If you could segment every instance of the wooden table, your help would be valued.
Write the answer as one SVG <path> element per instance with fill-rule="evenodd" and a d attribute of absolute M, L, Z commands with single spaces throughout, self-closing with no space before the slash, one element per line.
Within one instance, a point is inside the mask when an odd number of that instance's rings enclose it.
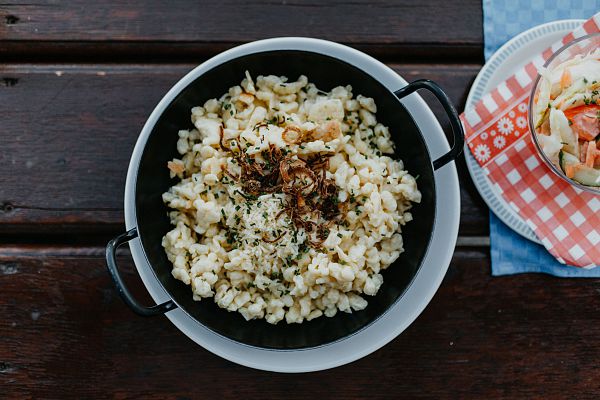
<path fill-rule="evenodd" d="M 104 266 L 103 247 L 109 238 L 123 231 L 123 192 L 129 157 L 144 121 L 166 90 L 191 68 L 216 53 L 246 41 L 277 36 L 302 35 L 320 37 L 348 44 L 383 60 L 406 79 L 429 78 L 441 83 L 460 110 L 483 60 L 481 0 L 429 1 L 314 2 L 303 0 L 272 2 L 230 0 L 204 4 L 184 0 L 139 2 L 71 0 L 38 4 L 14 2 L 0 4 L 0 291 L 0 398 L 136 398 L 353 398 L 597 398 L 600 388 L 600 371 L 597 367 L 600 350 L 600 287 L 597 280 L 566 280 L 540 275 L 492 278 L 490 274 L 488 211 L 476 191 L 461 160 L 462 214 L 459 244 L 445 281 L 426 311 L 400 337 L 368 357 L 334 370 L 290 376 L 247 369 L 214 356 L 185 337 L 164 317 L 145 319 L 134 315 L 117 296 Z M 126 251 L 120 262 L 137 294 L 150 302 Z M 433 109 L 442 115 L 435 101 Z"/>

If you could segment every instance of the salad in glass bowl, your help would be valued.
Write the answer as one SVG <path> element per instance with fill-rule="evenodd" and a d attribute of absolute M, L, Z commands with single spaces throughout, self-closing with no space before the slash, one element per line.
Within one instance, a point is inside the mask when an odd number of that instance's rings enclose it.
<path fill-rule="evenodd" d="M 600 192 L 600 33 L 583 37 L 570 43 L 554 54 L 540 70 L 530 98 L 529 121 L 535 145 L 544 160 L 555 173 L 576 187 L 596 193 Z"/>

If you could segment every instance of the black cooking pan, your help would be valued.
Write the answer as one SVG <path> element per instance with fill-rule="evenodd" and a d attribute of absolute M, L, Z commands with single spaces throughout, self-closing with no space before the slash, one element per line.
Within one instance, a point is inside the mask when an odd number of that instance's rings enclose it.
<path fill-rule="evenodd" d="M 294 50 L 277 50 L 250 54 L 232 59 L 213 68 L 199 76 L 180 92 L 161 114 L 146 142 L 138 169 L 135 190 L 135 210 L 137 227 L 111 240 L 106 249 L 108 269 L 123 300 L 138 314 L 146 316 L 158 315 L 179 307 L 192 318 L 219 335 L 247 345 L 273 349 L 294 349 L 314 347 L 342 339 L 366 327 L 380 317 L 401 297 L 417 273 L 428 249 L 436 218 L 435 171 L 456 158 L 463 148 L 463 131 L 456 112 L 448 98 L 436 84 L 427 80 L 416 81 L 393 93 L 368 73 L 335 57 L 313 52 Z M 165 206 L 160 196 L 177 182 L 169 177 L 167 162 L 180 155 L 176 152 L 177 132 L 181 129 L 192 128 L 190 120 L 191 108 L 203 104 L 208 99 L 218 97 L 243 79 L 246 69 L 254 76 L 271 74 L 284 75 L 293 80 L 303 74 L 320 89 L 328 91 L 339 85 L 352 85 L 354 95 L 361 94 L 375 99 L 377 106 L 377 120 L 389 128 L 396 145 L 396 156 L 404 161 L 405 167 L 413 176 L 418 176 L 418 186 L 422 194 L 422 202 L 411 209 L 414 220 L 403 227 L 404 251 L 396 262 L 383 272 L 384 282 L 376 297 L 364 296 L 369 302 L 367 309 L 349 314 L 340 311 L 332 319 L 324 316 L 308 322 L 289 325 L 283 321 L 274 326 L 262 320 L 247 321 L 238 313 L 219 308 L 210 297 L 199 302 L 193 300 L 191 288 L 171 276 L 172 267 L 161 244 L 162 237 L 171 229 Z M 119 274 L 115 259 L 115 248 L 138 236 L 147 260 L 157 279 L 172 299 L 165 303 L 151 307 L 141 306 L 129 292 Z M 419 89 L 426 89 L 433 93 L 442 104 L 450 119 L 454 141 L 452 149 L 440 158 L 432 161 L 424 138 L 413 118 L 399 100 Z"/>

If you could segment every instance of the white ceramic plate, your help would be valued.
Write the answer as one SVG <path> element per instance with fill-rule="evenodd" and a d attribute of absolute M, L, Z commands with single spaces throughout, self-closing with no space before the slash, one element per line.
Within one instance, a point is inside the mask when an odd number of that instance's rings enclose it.
<path fill-rule="evenodd" d="M 465 108 L 471 107 L 479 101 L 482 97 L 493 89 L 524 65 L 531 61 L 534 55 L 545 49 L 582 24 L 585 20 L 561 20 L 540 25 L 523 32 L 509 41 L 494 53 L 478 74 L 470 91 L 467 99 Z M 466 145 L 464 152 L 469 172 L 481 196 L 489 207 L 501 221 L 526 238 L 537 243 L 541 243 L 533 231 L 512 207 L 497 193 Z"/>
<path fill-rule="evenodd" d="M 436 187 L 436 220 L 429 249 L 415 278 L 400 299 L 382 316 L 366 328 L 342 340 L 316 348 L 283 351 L 263 349 L 244 345 L 215 334 L 178 308 L 165 314 L 177 328 L 202 347 L 232 362 L 258 369 L 281 372 L 301 372 L 316 371 L 336 367 L 364 357 L 385 345 L 406 329 L 425 308 L 439 287 L 450 263 L 456 242 L 460 215 L 460 200 L 457 170 L 453 162 L 434 172 Z M 139 137 L 130 162 L 125 189 L 125 217 L 127 230 L 136 226 L 135 203 L 135 184 L 139 162 L 147 139 L 161 112 L 177 94 L 197 76 L 230 59 L 254 52 L 285 49 L 313 51 L 342 59 L 367 72 L 390 90 L 396 90 L 406 85 L 406 81 L 385 65 L 361 52 L 342 45 L 321 40 L 302 38 L 279 38 L 254 42 L 231 49 L 209 60 L 192 71 L 174 86 L 161 101 L 149 118 Z M 419 95 L 411 94 L 402 100 L 403 105 L 408 109 L 423 134 L 432 159 L 436 159 L 451 149 L 437 119 Z M 143 252 L 140 241 L 137 237 L 129 243 L 136 267 L 147 289 L 157 304 L 167 301 L 169 297 L 154 275 Z"/>

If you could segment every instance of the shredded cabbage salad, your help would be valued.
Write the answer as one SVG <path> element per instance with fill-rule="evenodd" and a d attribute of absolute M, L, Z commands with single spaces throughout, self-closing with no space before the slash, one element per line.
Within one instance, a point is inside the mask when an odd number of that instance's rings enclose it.
<path fill-rule="evenodd" d="M 546 155 L 568 178 L 586 186 L 600 188 L 600 48 L 585 55 L 578 55 L 552 68 L 542 68 L 540 72 L 541 78 L 533 100 L 532 115 L 538 143 Z"/>

